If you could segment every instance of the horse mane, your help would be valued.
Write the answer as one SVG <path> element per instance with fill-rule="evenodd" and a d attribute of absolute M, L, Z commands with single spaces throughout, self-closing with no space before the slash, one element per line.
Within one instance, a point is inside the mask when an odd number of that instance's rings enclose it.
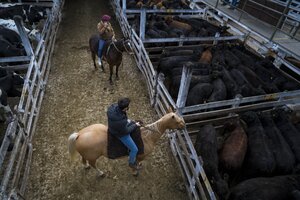
<path fill-rule="evenodd" d="M 156 122 L 149 124 L 145 126 L 143 132 L 142 130 L 142 134 L 146 136 L 154 134 L 158 132 L 159 132 L 158 125 L 158 121 L 157 120 Z"/>

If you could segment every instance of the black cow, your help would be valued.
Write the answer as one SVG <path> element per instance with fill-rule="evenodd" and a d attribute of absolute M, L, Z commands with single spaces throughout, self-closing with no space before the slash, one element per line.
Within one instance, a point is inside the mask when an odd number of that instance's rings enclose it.
<path fill-rule="evenodd" d="M 264 176 L 272 174 L 275 170 L 276 164 L 274 156 L 270 148 L 268 139 L 265 133 L 262 125 L 256 113 L 252 111 L 247 112 L 242 114 L 241 117 L 242 120 L 247 123 L 246 131 L 248 138 L 248 148 L 245 161 L 245 165 L 242 167 L 246 170 L 244 172 L 246 177 L 254 177 L 262 175 Z"/>
<path fill-rule="evenodd" d="M 273 120 L 270 113 L 259 113 L 259 118 L 262 124 L 266 134 L 270 140 L 270 146 L 273 152 L 274 157 L 276 162 L 276 174 L 281 175 L 286 174 L 292 171 L 295 164 L 295 157 L 290 147 L 282 135 L 280 131 L 276 126 L 276 125 Z"/>
<path fill-rule="evenodd" d="M 239 94 L 240 94 L 245 97 L 252 96 L 261 95 L 266 94 L 264 90 L 263 89 L 259 87 L 260 88 L 254 88 L 251 83 L 249 83 L 245 76 L 244 76 L 242 72 L 237 69 L 233 69 L 229 71 L 231 72 L 230 73 L 233 78 L 238 86 L 239 86 Z"/>
<path fill-rule="evenodd" d="M 8 97 L 19 97 L 21 96 L 21 92 L 20 91 L 16 89 L 16 85 L 22 85 L 24 82 L 24 80 L 22 81 L 21 82 L 20 77 L 15 75 L 11 73 L 10 72 L 7 76 L 3 77 L 0 78 L 0 87 L 4 93 L 5 92 L 6 92 Z"/>
<path fill-rule="evenodd" d="M 268 178 L 262 178 L 264 177 L 250 179 L 242 182 L 237 185 L 233 188 L 231 190 L 228 196 L 227 200 L 288 200 L 293 199 L 293 194 L 292 194 L 295 190 L 299 190 L 300 186 L 300 175 L 288 175 L 286 176 L 279 176 Z"/>
<path fill-rule="evenodd" d="M 299 189 L 292 191 L 291 196 L 291 200 L 300 200 L 300 193 Z"/>
<path fill-rule="evenodd" d="M 218 64 L 226 66 L 226 59 L 223 53 L 224 49 L 223 50 L 223 46 L 217 46 L 212 49 L 213 54 L 212 63 L 213 65 Z"/>
<path fill-rule="evenodd" d="M 226 87 L 222 79 L 218 78 L 219 79 L 215 79 L 212 83 L 213 87 L 213 90 L 207 101 L 208 102 L 212 102 L 225 100 L 227 97 L 227 92 Z"/>
<path fill-rule="evenodd" d="M 227 49 L 223 52 L 225 59 L 226 65 L 230 68 L 239 66 L 241 63 L 240 59 L 229 50 Z"/>
<path fill-rule="evenodd" d="M 13 45 L 18 48 L 23 48 L 22 42 L 20 37 L 19 34 L 12 30 L 4 27 L 5 26 L 0 26 L 0 39 L 3 39 L 7 41 Z"/>
<path fill-rule="evenodd" d="M 187 56 L 173 56 L 162 58 L 160 60 L 157 68 L 157 72 L 160 73 L 160 72 L 164 73 L 165 76 L 169 76 L 170 75 L 173 68 L 179 67 L 183 67 L 183 64 L 189 61 L 197 61 L 201 58 L 200 57 L 199 55 L 189 55 Z"/>
<path fill-rule="evenodd" d="M 267 93 L 273 93 L 280 92 L 276 85 L 267 82 L 266 84 L 259 76 L 256 75 L 256 74 L 252 69 L 247 67 L 248 66 L 240 65 L 239 64 L 238 68 L 244 75 L 250 84 L 251 83 L 255 88 L 259 88 L 261 87 Z"/>
<path fill-rule="evenodd" d="M 260 78 L 262 80 L 267 83 L 272 83 L 276 76 L 276 75 L 272 73 L 272 72 L 267 69 L 261 66 L 259 62 L 258 61 L 253 67 L 253 69 L 255 72 Z"/>
<path fill-rule="evenodd" d="M 0 57 L 4 57 L 21 56 L 26 55 L 26 53 L 24 49 L 25 48 L 18 48 L 13 45 L 8 41 L 4 39 L 0 39 Z"/>
<path fill-rule="evenodd" d="M 236 47 L 231 50 L 234 55 L 238 57 L 242 65 L 246 66 L 252 69 L 254 68 L 255 64 L 255 60 L 250 56 L 245 53 L 243 53 L 240 49 L 236 49 L 240 47 Z M 243 46 L 242 48 L 244 48 Z"/>
<path fill-rule="evenodd" d="M 153 38 L 161 38 L 164 36 L 162 36 L 156 31 L 152 29 L 148 29 L 145 34 L 146 34 L 146 37 Z"/>
<path fill-rule="evenodd" d="M 212 24 L 205 20 L 192 18 L 188 19 L 178 18 L 180 17 L 175 17 L 173 18 L 183 22 L 187 23 L 193 27 L 193 29 L 200 30 L 202 29 L 206 30 L 207 35 L 205 36 L 213 36 L 217 33 L 218 33 L 222 34 L 226 32 L 227 28 L 228 29 L 230 28 L 226 26 L 217 26 Z"/>
<path fill-rule="evenodd" d="M 207 100 L 211 94 L 213 90 L 213 86 L 209 83 L 198 83 L 190 90 L 188 94 L 187 99 L 186 105 L 189 106 L 194 105 L 201 104 L 207 101 Z"/>
<path fill-rule="evenodd" d="M 202 127 L 201 128 L 198 133 L 197 136 L 195 145 L 195 149 L 198 155 L 200 155 L 203 161 L 203 167 L 206 174 L 211 183 L 212 187 L 219 197 L 222 199 L 225 197 L 228 192 L 228 184 L 222 179 L 220 174 L 218 170 L 218 164 L 217 143 L 216 129 L 210 124 Z"/>
<path fill-rule="evenodd" d="M 196 84 L 204 83 L 208 83 L 212 82 L 213 78 L 211 75 L 192 75 L 190 83 L 189 89 L 193 88 Z M 171 84 L 169 90 L 170 93 L 172 97 L 176 98 L 178 94 L 179 89 L 181 82 L 181 75 L 177 75 L 177 76 L 172 77 Z M 196 89 L 195 91 L 195 95 L 197 93 Z M 200 99 L 199 101 L 201 102 Z M 192 94 L 191 96 L 193 96 Z"/>
<path fill-rule="evenodd" d="M 272 83 L 278 87 L 281 91 L 289 91 L 296 90 L 300 89 L 299 83 L 298 83 L 295 81 L 291 79 L 289 79 L 281 75 L 282 76 L 279 76 L 273 79 Z"/>
<path fill-rule="evenodd" d="M 295 156 L 297 163 L 299 163 L 300 161 L 300 134 L 293 124 L 290 122 L 287 115 L 283 109 L 278 108 L 278 109 L 273 110 L 272 113 L 274 121 L 275 122 L 277 127 L 281 132 L 281 133 L 291 148 Z"/>
<path fill-rule="evenodd" d="M 226 87 L 227 93 L 227 97 L 230 99 L 235 98 L 235 97 L 239 92 L 239 88 L 238 86 L 232 77 L 230 73 L 224 66 L 220 66 L 222 70 L 222 77 L 221 77 Z"/>
<path fill-rule="evenodd" d="M 4 108 L 5 113 L 9 114 L 10 116 L 5 120 L 10 120 L 10 118 L 12 115 L 11 110 L 8 104 L 8 97 L 14 97 L 18 96 L 19 97 L 21 96 L 21 92 L 15 88 L 18 86 L 23 85 L 24 81 L 24 79 L 18 75 L 14 73 L 10 72 L 7 72 L 5 69 L 1 68 L 0 69 L 1 76 L 0 79 L 0 107 Z"/>

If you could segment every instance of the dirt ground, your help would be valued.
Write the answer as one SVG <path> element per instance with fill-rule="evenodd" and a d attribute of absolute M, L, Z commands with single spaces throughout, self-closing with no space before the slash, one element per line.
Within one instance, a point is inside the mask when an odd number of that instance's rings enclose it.
<path fill-rule="evenodd" d="M 91 124 L 101 122 L 107 125 L 106 110 L 108 106 L 122 96 L 128 96 L 132 101 L 128 116 L 133 119 L 141 119 L 147 124 L 157 121 L 158 117 L 150 104 L 146 85 L 142 76 L 135 64 L 134 58 L 127 54 L 123 55 L 124 64 L 119 71 L 120 79 L 112 88 L 108 83 L 108 69 L 106 65 L 107 72 L 103 73 L 93 68 L 90 54 L 87 50 L 89 36 L 96 32 L 96 24 L 102 14 L 113 14 L 107 0 L 87 0 L 83 1 L 77 0 L 70 0 L 65 2 L 62 19 L 53 56 L 52 65 L 33 143 L 34 150 L 30 176 L 25 197 L 29 200 L 42 199 L 75 199 L 81 200 L 112 199 L 158 199 L 177 200 L 188 199 L 181 175 L 170 149 L 168 139 L 164 135 L 152 154 L 143 163 L 143 169 L 137 178 L 133 177 L 127 165 L 127 160 L 109 160 L 105 158 L 98 159 L 97 166 L 107 174 L 105 178 L 97 178 L 94 169 L 84 170 L 79 158 L 74 163 L 70 161 L 67 149 L 67 139 L 71 133 Z M 117 38 L 121 38 L 121 32 L 117 22 L 114 18 L 112 23 L 117 33 Z"/>

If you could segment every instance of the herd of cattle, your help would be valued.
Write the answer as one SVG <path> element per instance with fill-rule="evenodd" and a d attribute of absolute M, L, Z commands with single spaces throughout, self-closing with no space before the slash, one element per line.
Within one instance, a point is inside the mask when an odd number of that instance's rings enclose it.
<path fill-rule="evenodd" d="M 0 3 L 0 58 L 11 57 L 26 56 L 26 52 L 21 39 L 20 35 L 14 20 L 14 16 L 19 16 L 22 18 L 25 31 L 28 35 L 28 37 L 31 43 L 32 47 L 39 42 L 41 29 L 45 20 L 47 16 L 48 8 L 44 7 L 28 5 L 23 5 L 18 3 L 14 4 L 10 3 Z M 10 62 L 0 62 L 0 107 L 5 109 L 1 111 L 1 121 L 7 121 L 11 116 L 11 111 L 9 102 L 9 97 L 20 97 L 24 81 L 23 77 L 17 74 L 26 74 L 26 70 L 13 72 L 8 68 L 12 65 L 17 65 L 28 64 L 28 62 L 14 62 L 13 60 Z M 5 132 L 0 132 L 0 143 L 1 144 Z"/>
<path fill-rule="evenodd" d="M 186 104 L 188 106 L 210 102 L 232 99 L 236 97 L 245 97 L 262 95 L 279 92 L 296 90 L 300 89 L 300 84 L 296 81 L 285 75 L 272 64 L 273 59 L 270 56 L 263 59 L 256 56 L 248 51 L 242 45 L 227 45 L 222 44 L 212 47 L 201 47 L 194 49 L 164 51 L 158 63 L 157 71 L 163 73 L 169 82 L 168 86 L 171 96 L 176 100 L 181 80 L 183 65 L 192 67 L 193 72 Z"/>
<path fill-rule="evenodd" d="M 189 9 L 189 6 L 187 0 L 126 0 L 126 4 L 128 9 L 138 9 L 142 8 L 153 9 Z"/>
<path fill-rule="evenodd" d="M 222 128 L 215 128 L 212 124 L 208 124 L 200 128 L 194 145 L 198 155 L 201 155 L 204 170 L 215 192 L 219 199 L 238 200 L 255 200 L 259 199 L 266 200 L 291 200 L 300 198 L 300 167 L 300 127 L 299 118 L 291 118 L 288 112 L 282 108 L 276 108 L 270 111 L 258 112 L 249 111 L 241 114 L 238 118 L 234 118 L 226 122 Z M 221 138 L 224 140 L 217 140 Z"/>
<path fill-rule="evenodd" d="M 6 127 L 7 123 L 12 119 L 12 114 L 13 116 L 12 110 L 9 104 L 9 100 L 8 97 L 21 97 L 21 92 L 24 82 L 24 78 L 14 72 L 6 70 L 5 68 L 0 67 L 0 121 L 1 127 L 2 129 L 2 125 Z M 1 129 L 0 133 L 0 147 L 4 138 L 5 132 L 6 131 Z M 2 124 L 4 121 L 6 124 Z M 11 150 L 11 148 L 8 149 Z"/>
<path fill-rule="evenodd" d="M 152 15 L 148 15 L 147 18 L 145 34 L 145 38 L 168 38 L 191 37 L 214 37 L 218 32 L 220 36 L 228 36 L 230 35 L 226 30 L 230 27 L 218 25 L 218 26 L 208 22 L 205 20 L 197 18 L 186 18 L 175 16 Z M 129 22 L 138 34 L 140 30 L 136 27 L 139 27 L 140 20 L 138 16 L 136 16 L 137 18 L 130 19 Z M 194 41 L 193 44 L 197 44 Z"/>
<path fill-rule="evenodd" d="M 198 155 L 201 156 L 205 172 L 218 199 L 237 200 L 245 200 L 270 199 L 275 200 L 300 199 L 300 123 L 293 124 L 285 110 L 277 108 L 269 112 L 256 112 L 250 111 L 241 114 L 239 119 L 229 121 L 220 129 L 216 129 L 211 123 L 200 128 L 194 145 Z M 244 45 L 236 43 L 221 43 L 213 46 L 203 46 L 187 49 L 175 48 L 163 51 L 156 66 L 156 71 L 165 75 L 165 83 L 171 96 L 176 100 L 180 86 L 183 66 L 192 68 L 192 75 L 186 103 L 187 106 L 219 101 L 242 97 L 256 96 L 281 92 L 299 90 L 300 83 L 274 66 L 272 57 L 262 58 L 247 50 Z M 222 145 L 218 139 L 222 138 Z"/>
<path fill-rule="evenodd" d="M 0 4 L 0 57 L 6 57 L 21 56 L 25 55 L 25 51 L 18 31 L 14 21 L 13 22 L 14 16 L 20 16 L 23 21 L 25 26 L 24 28 L 28 35 L 29 39 L 34 40 L 39 40 L 38 33 L 39 35 L 38 29 L 41 25 L 40 23 L 46 19 L 47 13 L 45 7 L 34 6 L 30 5 L 8 4 Z"/>
<path fill-rule="evenodd" d="M 222 127 L 217 129 L 212 123 L 200 128 L 194 145 L 197 152 L 201 156 L 205 172 L 218 199 L 239 200 L 245 199 L 249 200 L 266 199 L 278 200 L 289 199 L 300 199 L 300 122 L 292 121 L 286 111 L 280 107 L 269 112 L 257 112 L 249 111 L 227 122 Z M 247 97 L 300 89 L 299 83 L 280 72 L 272 63 L 273 59 L 269 57 L 262 59 L 249 52 L 241 45 L 220 44 L 215 46 L 200 47 L 188 49 L 180 49 L 164 50 L 156 67 L 157 72 L 165 74 L 168 89 L 172 97 L 176 99 L 178 94 L 182 73 L 183 66 L 190 66 L 193 72 L 186 104 L 187 106 L 231 99 L 238 97 Z M 45 7 L 16 4 L 0 4 L 0 58 L 26 55 L 24 47 L 13 20 L 14 15 L 21 16 L 26 26 L 26 30 L 32 42 L 39 37 L 31 37 L 39 23 L 48 16 Z M 214 36 L 218 33 L 222 36 L 228 35 L 226 26 L 217 26 L 197 18 L 186 18 L 152 15 L 147 18 L 145 34 L 147 38 L 205 37 Z M 0 102 L 4 108 L 8 106 L 7 97 L 20 97 L 24 80 L 14 72 L 8 71 L 0 66 Z M 189 9 L 188 3 L 184 0 L 127 0 L 127 8 Z M 133 27 L 139 27 L 139 17 L 130 22 Z M 218 138 L 222 138 L 222 143 L 218 142 Z"/>
<path fill-rule="evenodd" d="M 255 200 L 260 199 L 273 200 L 300 199 L 300 123 L 292 123 L 287 112 L 279 107 L 267 112 L 259 112 L 249 111 L 229 121 L 220 128 L 211 124 L 200 127 L 194 144 L 197 154 L 201 156 L 203 167 L 207 176 L 218 199 L 237 200 Z M 247 50 L 245 46 L 236 41 L 230 42 L 220 42 L 216 45 L 185 48 L 165 48 L 156 61 L 157 56 L 153 56 L 152 60 L 157 72 L 165 75 L 165 83 L 172 98 L 176 101 L 181 81 L 183 66 L 192 67 L 192 75 L 185 106 L 189 106 L 244 97 L 256 96 L 296 90 L 300 90 L 300 83 L 274 66 L 272 57 L 262 58 Z M 154 14 L 146 16 L 145 38 L 209 37 L 220 36 L 229 36 L 226 26 L 217 26 L 198 18 L 189 18 Z M 128 7 L 133 8 L 149 7 L 164 8 L 163 1 L 146 1 L 149 2 L 128 0 Z M 135 31 L 139 34 L 140 19 L 139 15 L 128 20 Z M 174 43 L 159 43 L 154 46 L 174 46 Z M 191 45 L 203 44 L 203 42 L 184 42 Z M 154 45 L 146 43 L 145 47 L 151 47 Z M 173 1 L 178 3 L 183 1 Z M 185 4 L 179 5 L 185 7 Z"/>

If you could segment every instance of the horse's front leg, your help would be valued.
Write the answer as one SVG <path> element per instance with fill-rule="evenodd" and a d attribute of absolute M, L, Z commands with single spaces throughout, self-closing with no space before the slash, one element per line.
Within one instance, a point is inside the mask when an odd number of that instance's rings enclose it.
<path fill-rule="evenodd" d="M 109 80 L 111 85 L 113 85 L 112 77 L 113 73 L 113 65 L 109 65 L 110 71 L 110 75 Z"/>
<path fill-rule="evenodd" d="M 119 67 L 121 63 L 120 63 L 116 65 L 116 80 L 119 80 L 119 74 L 118 76 Z"/>
<path fill-rule="evenodd" d="M 106 73 L 105 72 L 104 67 L 104 64 L 103 61 L 101 66 L 102 72 Z"/>
<path fill-rule="evenodd" d="M 95 57 L 96 57 L 94 52 L 91 53 L 91 54 L 94 65 L 95 69 L 97 69 L 96 62 L 95 61 Z"/>

